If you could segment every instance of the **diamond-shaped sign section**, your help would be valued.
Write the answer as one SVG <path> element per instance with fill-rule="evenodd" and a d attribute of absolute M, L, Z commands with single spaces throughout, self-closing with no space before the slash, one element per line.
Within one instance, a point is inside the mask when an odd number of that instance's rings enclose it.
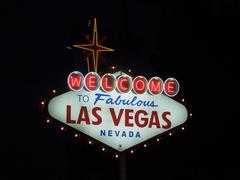
<path fill-rule="evenodd" d="M 49 113 L 52 117 L 93 138 L 119 151 L 123 151 L 129 148 L 145 141 L 164 132 L 183 124 L 187 119 L 187 112 L 186 107 L 171 98 L 170 98 L 162 94 L 155 96 L 151 95 L 147 92 L 143 94 L 137 95 L 131 91 L 121 95 L 116 89 L 109 93 L 105 93 L 100 90 L 92 91 L 88 91 L 83 88 L 79 91 L 70 91 L 55 97 L 49 102 L 48 109 Z M 118 76 L 122 74 L 122 72 L 118 72 L 113 75 Z"/>

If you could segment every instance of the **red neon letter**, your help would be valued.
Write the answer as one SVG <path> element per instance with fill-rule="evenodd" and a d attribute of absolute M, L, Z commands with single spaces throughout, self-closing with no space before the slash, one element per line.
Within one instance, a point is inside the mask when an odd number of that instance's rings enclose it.
<path fill-rule="evenodd" d="M 116 80 L 115 76 L 114 76 L 111 74 L 105 74 L 102 78 L 101 84 L 101 88 L 106 92 L 110 92 L 114 90 L 115 88 Z"/>
<path fill-rule="evenodd" d="M 118 78 L 117 83 L 117 87 L 119 92 L 122 93 L 126 93 L 130 91 L 132 87 L 131 84 L 131 78 L 129 76 L 125 75 L 122 75 Z"/>
<path fill-rule="evenodd" d="M 162 93 L 163 89 L 163 81 L 158 77 L 154 77 L 150 79 L 149 82 L 148 86 L 149 90 L 149 92 L 153 95 L 158 95 Z"/>
<path fill-rule="evenodd" d="M 70 83 L 71 87 L 77 88 L 81 87 L 80 86 L 81 77 L 77 76 L 72 76 L 74 75 L 70 76 Z"/>
<path fill-rule="evenodd" d="M 146 92 L 147 88 L 147 81 L 145 77 L 141 76 L 137 76 L 133 81 L 133 89 L 136 94 L 144 94 L 142 93 Z"/>
<path fill-rule="evenodd" d="M 164 86 L 164 90 L 165 94 L 166 94 L 171 97 L 175 96 L 178 92 L 179 90 L 179 84 L 177 80 L 173 78 L 169 78 L 165 81 Z"/>
<path fill-rule="evenodd" d="M 100 84 L 100 78 L 98 74 L 94 72 L 92 72 L 88 73 L 85 77 L 85 85 L 86 89 L 90 91 L 94 91 L 98 89 Z"/>
<path fill-rule="evenodd" d="M 76 91 L 82 89 L 83 85 L 83 81 L 84 77 L 83 76 L 80 72 L 76 71 L 72 72 L 68 77 L 68 85 L 70 89 Z"/>
<path fill-rule="evenodd" d="M 166 86 L 166 90 L 169 94 L 173 94 L 174 92 L 174 88 L 175 82 L 173 81 L 168 81 L 170 82 L 166 83 L 165 88 Z"/>

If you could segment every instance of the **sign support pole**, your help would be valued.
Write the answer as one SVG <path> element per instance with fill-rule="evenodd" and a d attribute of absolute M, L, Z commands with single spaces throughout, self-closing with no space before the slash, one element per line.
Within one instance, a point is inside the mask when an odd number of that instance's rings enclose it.
<path fill-rule="evenodd" d="M 120 162 L 119 160 L 120 164 L 120 179 L 118 180 L 127 180 L 126 171 L 126 153 L 125 152 L 121 154 L 120 155 Z"/>

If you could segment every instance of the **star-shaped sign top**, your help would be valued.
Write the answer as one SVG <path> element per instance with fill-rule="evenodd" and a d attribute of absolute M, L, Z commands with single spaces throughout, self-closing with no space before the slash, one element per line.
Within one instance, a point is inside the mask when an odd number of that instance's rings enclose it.
<path fill-rule="evenodd" d="M 93 32 L 92 43 L 90 44 L 81 44 L 73 45 L 73 47 L 74 47 L 89 51 L 92 55 L 92 56 L 94 71 L 97 72 L 98 68 L 98 60 L 99 52 L 108 51 L 114 51 L 113 49 L 99 45 L 98 37 L 97 26 L 97 21 L 95 17 L 94 20 L 94 27 Z"/>

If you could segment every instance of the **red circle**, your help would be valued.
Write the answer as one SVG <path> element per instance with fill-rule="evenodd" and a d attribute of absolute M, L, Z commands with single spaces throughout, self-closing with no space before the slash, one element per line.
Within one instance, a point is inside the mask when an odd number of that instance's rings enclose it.
<path fill-rule="evenodd" d="M 109 92 L 113 91 L 116 87 L 116 80 L 115 76 L 109 73 L 108 73 L 104 75 L 103 74 L 101 81 L 101 86 L 102 90 L 106 91 L 104 92 Z"/>
<path fill-rule="evenodd" d="M 82 73 L 78 71 L 73 71 L 73 72 L 69 74 L 68 79 L 67 78 L 69 88 L 74 91 L 78 91 L 82 89 L 84 85 L 84 77 Z"/>
<path fill-rule="evenodd" d="M 150 94 L 154 95 L 158 95 L 162 93 L 163 91 L 163 82 L 161 78 L 157 77 L 153 77 L 149 80 L 148 87 Z"/>
<path fill-rule="evenodd" d="M 100 77 L 97 73 L 93 72 L 89 72 L 85 77 L 85 88 L 89 91 L 93 91 L 97 90 L 100 86 Z"/>
<path fill-rule="evenodd" d="M 117 88 L 120 93 L 125 93 L 129 92 L 132 88 L 132 82 L 131 78 L 127 75 L 122 75 L 118 77 L 117 82 Z"/>
<path fill-rule="evenodd" d="M 145 77 L 141 76 L 136 76 L 138 77 L 134 78 L 133 83 L 133 91 L 137 94 L 142 94 L 146 92 L 147 91 L 148 83 L 147 79 Z"/>
<path fill-rule="evenodd" d="M 180 86 L 178 82 L 175 78 L 168 78 L 164 83 L 164 93 L 171 97 L 172 97 L 176 96 L 179 91 Z"/>

